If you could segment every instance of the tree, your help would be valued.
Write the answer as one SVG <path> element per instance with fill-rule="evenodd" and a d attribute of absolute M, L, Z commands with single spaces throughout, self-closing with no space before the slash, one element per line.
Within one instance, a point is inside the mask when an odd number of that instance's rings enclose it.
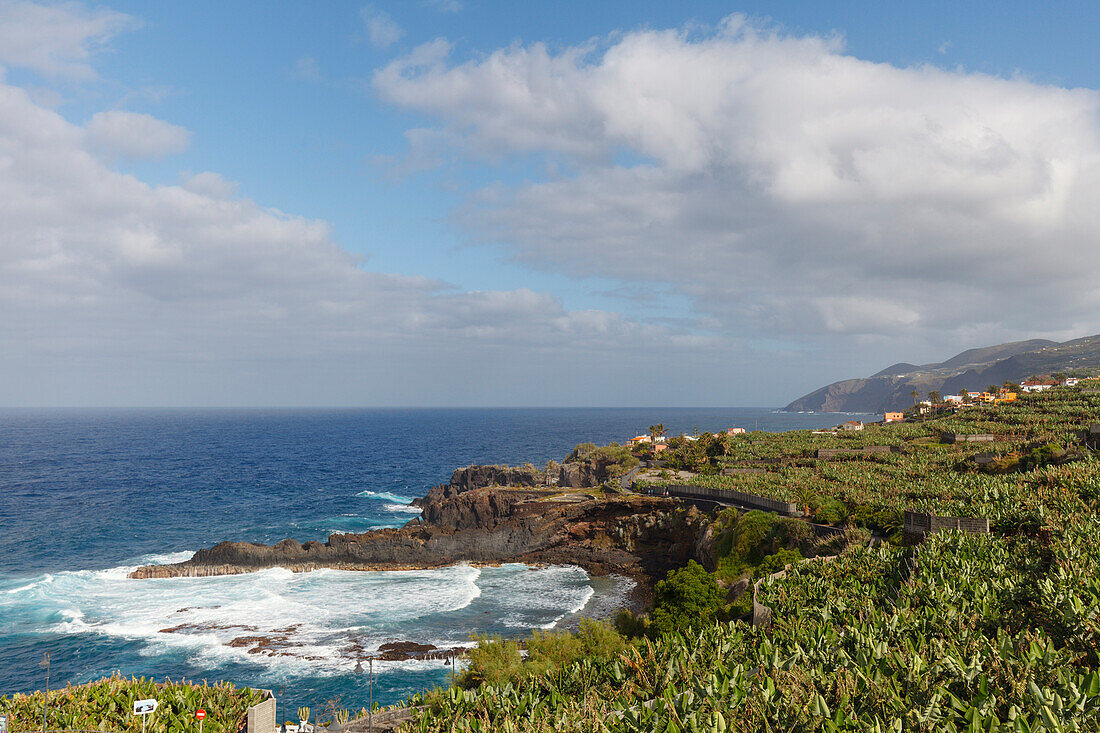
<path fill-rule="evenodd" d="M 934 404 L 939 404 L 942 400 L 940 392 L 936 390 L 934 390 L 929 393 L 929 400 Z"/>
<path fill-rule="evenodd" d="M 666 435 L 666 430 L 663 423 L 657 423 L 659 424 L 649 426 L 649 432 L 652 440 L 656 442 L 657 438 Z"/>
<path fill-rule="evenodd" d="M 962 389 L 959 393 L 962 399 L 963 403 L 967 403 L 970 401 L 970 397 L 969 393 L 966 389 Z"/>
<path fill-rule="evenodd" d="M 914 407 L 916 406 L 918 397 L 919 397 L 919 392 L 915 389 L 910 392 L 910 394 L 913 399 L 913 403 Z"/>

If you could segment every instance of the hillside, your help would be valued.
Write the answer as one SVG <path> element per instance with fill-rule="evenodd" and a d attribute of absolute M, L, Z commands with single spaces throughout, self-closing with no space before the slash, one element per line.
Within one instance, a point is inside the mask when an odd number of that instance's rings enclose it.
<path fill-rule="evenodd" d="M 1081 370 L 1087 372 L 1100 369 L 1100 334 L 1060 343 L 1042 339 L 1027 340 L 968 350 L 942 362 L 922 365 L 898 363 L 869 377 L 844 380 L 825 386 L 791 402 L 785 409 L 789 411 L 842 412 L 880 412 L 906 408 L 914 403 L 911 394 L 915 389 L 922 397 L 934 390 L 947 394 L 955 394 L 961 390 L 982 391 L 992 384 L 1023 380 L 1030 376 Z"/>

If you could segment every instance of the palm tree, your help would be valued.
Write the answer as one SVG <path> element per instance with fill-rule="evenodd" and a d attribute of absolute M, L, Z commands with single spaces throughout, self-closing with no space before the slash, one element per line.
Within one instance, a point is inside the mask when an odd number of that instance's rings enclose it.
<path fill-rule="evenodd" d="M 657 423 L 659 424 L 649 426 L 649 431 L 652 441 L 656 442 L 658 437 L 666 435 L 666 430 L 663 423 Z"/>
<path fill-rule="evenodd" d="M 939 391 L 934 390 L 929 393 L 929 399 L 933 404 L 937 404 L 941 402 L 942 397 Z"/>
<path fill-rule="evenodd" d="M 913 403 L 914 407 L 915 407 L 917 403 L 917 399 L 919 396 L 919 392 L 915 389 L 911 391 L 910 395 L 911 395 L 913 399 Z"/>

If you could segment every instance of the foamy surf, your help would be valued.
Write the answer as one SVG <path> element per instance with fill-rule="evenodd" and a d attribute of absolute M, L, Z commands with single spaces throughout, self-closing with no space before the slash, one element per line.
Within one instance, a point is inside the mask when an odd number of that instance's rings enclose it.
<path fill-rule="evenodd" d="M 384 504 L 383 509 L 389 512 L 396 513 L 421 514 L 422 510 L 418 507 L 406 505 L 392 504 Z"/>
<path fill-rule="evenodd" d="M 355 495 L 359 497 L 372 498 L 404 505 L 410 503 L 413 499 L 413 497 L 399 495 L 389 492 L 377 492 L 369 490 L 364 490 Z"/>
<path fill-rule="evenodd" d="M 137 654 L 147 658 L 178 657 L 204 669 L 251 668 L 260 680 L 283 680 L 298 676 L 327 676 L 351 673 L 360 661 L 375 654 L 383 643 L 408 640 L 444 649 L 469 645 L 472 631 L 514 633 L 523 629 L 544 628 L 584 605 L 593 592 L 582 569 L 574 567 L 529 568 L 518 564 L 484 569 L 463 565 L 420 571 L 358 572 L 325 569 L 301 574 L 277 567 L 243 575 L 135 580 L 126 577 L 136 563 L 107 569 L 43 574 L 0 595 L 0 616 L 11 623 L 13 634 L 91 635 L 138 645 Z M 378 663 L 375 669 L 434 669 L 438 660 Z M 140 561 L 178 562 L 191 552 L 142 557 Z"/>

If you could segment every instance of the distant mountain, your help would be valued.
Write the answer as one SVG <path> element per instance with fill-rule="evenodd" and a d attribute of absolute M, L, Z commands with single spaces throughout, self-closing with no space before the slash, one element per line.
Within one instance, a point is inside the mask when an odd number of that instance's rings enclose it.
<path fill-rule="evenodd" d="M 946 394 L 957 394 L 960 390 L 981 391 L 992 385 L 1010 381 L 1020 382 L 1030 376 L 1100 368 L 1100 334 L 1061 343 L 1042 339 L 1035 339 L 967 350 L 941 363 L 918 365 L 899 363 L 886 368 L 870 377 L 840 381 L 818 389 L 790 403 L 785 409 L 789 411 L 842 412 L 880 412 L 903 409 L 914 404 L 911 394 L 915 389 L 923 399 L 933 390 Z"/>

